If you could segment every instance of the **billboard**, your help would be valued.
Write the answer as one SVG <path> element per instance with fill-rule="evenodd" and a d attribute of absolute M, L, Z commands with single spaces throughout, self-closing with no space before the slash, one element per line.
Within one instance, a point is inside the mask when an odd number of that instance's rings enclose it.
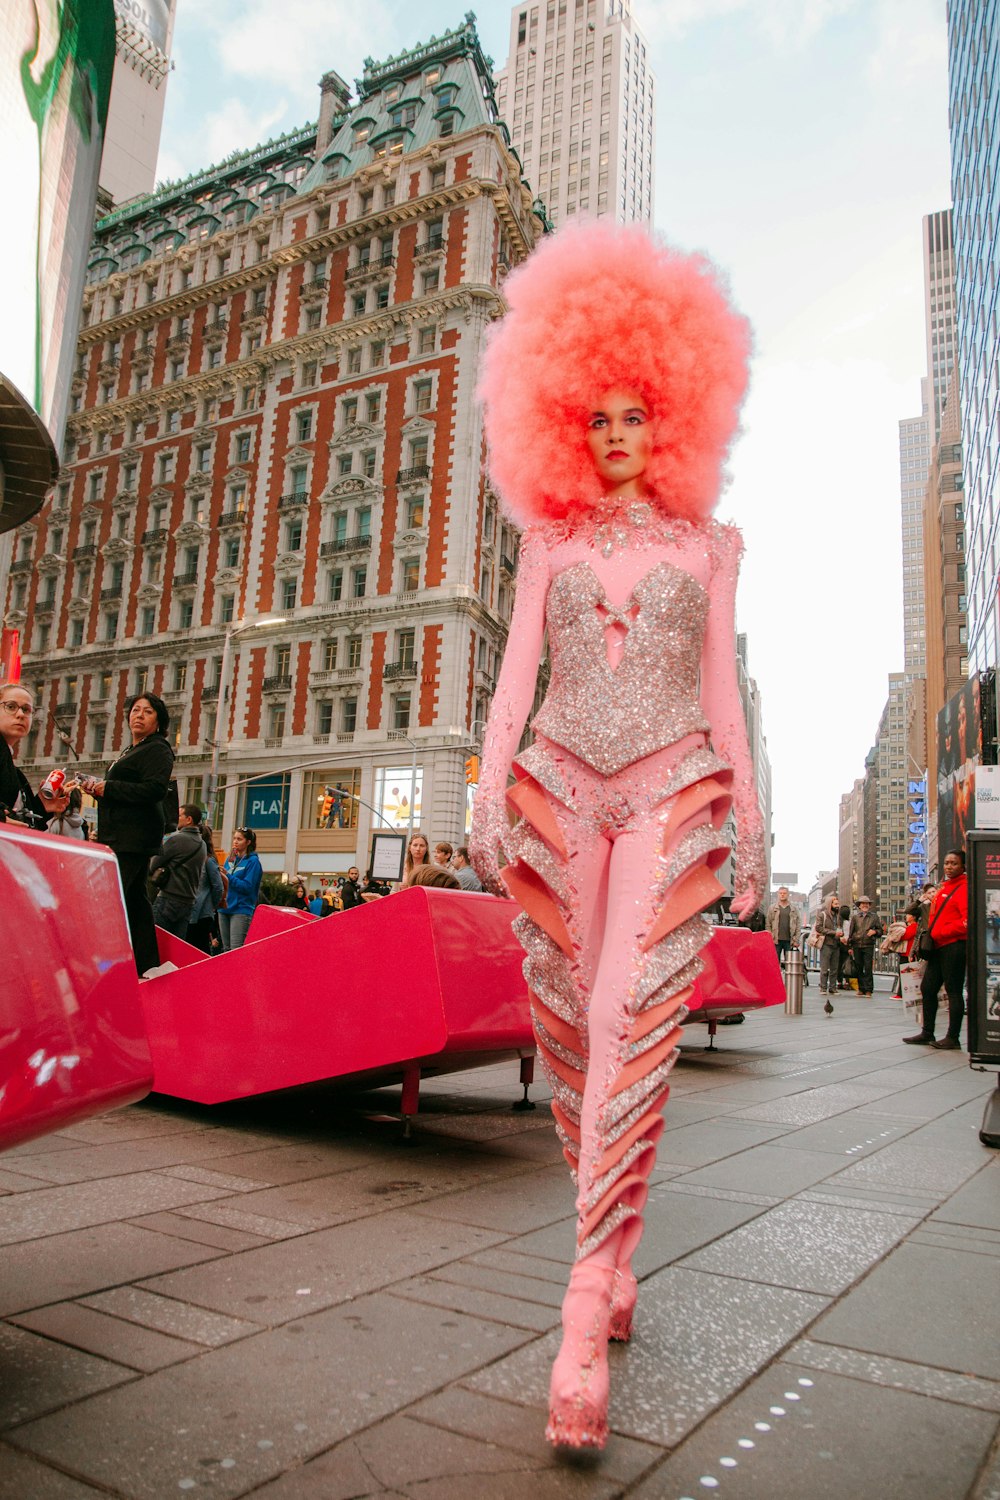
<path fill-rule="evenodd" d="M 6 0 L 0 32 L 0 138 L 4 142 L 5 198 L 11 206 L 0 241 L 0 283 L 4 290 L 4 321 L 0 371 L 42 420 L 58 450 L 62 444 L 76 341 L 66 333 L 76 329 L 93 229 L 98 175 L 115 58 L 115 21 L 112 0 Z"/>
<path fill-rule="evenodd" d="M 964 849 L 967 832 L 975 826 L 975 770 L 980 764 L 996 764 L 994 672 L 975 673 L 938 713 L 937 810 L 938 851 L 941 858 L 951 848 Z"/>
<path fill-rule="evenodd" d="M 125 25 L 136 32 L 141 39 L 152 44 L 160 54 L 167 56 L 172 0 L 114 0 L 115 13 Z"/>

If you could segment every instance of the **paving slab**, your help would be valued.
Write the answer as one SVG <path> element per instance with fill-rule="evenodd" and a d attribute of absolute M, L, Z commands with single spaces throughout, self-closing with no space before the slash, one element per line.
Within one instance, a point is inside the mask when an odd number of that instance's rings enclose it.
<path fill-rule="evenodd" d="M 679 1127 L 666 1132 L 658 1151 L 660 1161 L 685 1167 L 699 1167 L 746 1150 L 752 1147 L 783 1136 L 787 1127 L 770 1123 L 765 1125 L 750 1123 L 726 1114 L 712 1122 L 704 1121 Z"/>
<path fill-rule="evenodd" d="M 906 1234 L 907 1224 L 898 1217 L 794 1200 L 770 1210 L 686 1258 L 685 1267 L 771 1284 L 830 1294 L 842 1292 L 885 1255 Z"/>
<path fill-rule="evenodd" d="M 812 1339 L 996 1380 L 1000 1378 L 1000 1341 L 996 1336 L 997 1267 L 994 1258 L 955 1250 L 903 1243 L 809 1331 Z"/>
<path fill-rule="evenodd" d="M 162 1176 L 154 1172 L 139 1172 L 101 1180 L 82 1182 L 68 1186 L 50 1187 L 18 1195 L 7 1202 L 0 1220 L 0 1245 L 9 1245 L 37 1238 L 43 1235 L 69 1231 L 94 1225 L 111 1223 L 160 1209 L 169 1208 L 222 1196 L 222 1191 Z"/>
<path fill-rule="evenodd" d="M 421 1217 L 406 1210 L 398 1210 L 231 1256 L 221 1261 L 145 1281 L 144 1288 L 237 1317 L 246 1317 L 273 1326 L 352 1298 L 459 1259 L 502 1238 L 493 1231 Z"/>
<path fill-rule="evenodd" d="M 66 1302 L 21 1315 L 12 1320 L 18 1326 L 137 1371 L 149 1372 L 178 1362 L 200 1352 L 200 1345 L 143 1328 L 78 1303 Z"/>
<path fill-rule="evenodd" d="M 758 1214 L 764 1204 L 731 1200 L 708 1193 L 700 1194 L 677 1191 L 675 1181 L 655 1184 L 651 1189 L 644 1214 L 645 1230 L 635 1261 L 636 1274 L 643 1278 Z M 576 1217 L 572 1215 L 543 1229 L 510 1239 L 505 1246 L 506 1251 L 552 1260 L 565 1268 L 562 1274 L 564 1283 L 575 1254 Z M 690 1178 L 686 1176 L 679 1180 L 686 1184 Z"/>
<path fill-rule="evenodd" d="M 166 1212 L 138 1216 L 130 1221 L 132 1225 L 152 1230 L 184 1241 L 228 1251 L 252 1248 L 267 1242 L 268 1237 L 227 1226 L 209 1224 L 203 1219 L 193 1219 L 180 1213 Z"/>
<path fill-rule="evenodd" d="M 17 1430 L 17 1445 L 92 1480 L 120 1488 L 134 1500 L 156 1500 L 189 1487 L 228 1500 L 327 1450 L 332 1445 L 516 1347 L 526 1336 L 491 1323 L 377 1294 L 203 1355 L 200 1359 L 156 1373 L 118 1392 L 107 1392 Z"/>
<path fill-rule="evenodd" d="M 82 1305 L 152 1330 L 205 1347 L 217 1347 L 260 1331 L 260 1324 L 249 1320 L 232 1318 L 129 1285 L 83 1299 Z"/>
<path fill-rule="evenodd" d="M 123 1223 L 102 1225 L 69 1233 L 44 1237 L 4 1248 L 0 1253 L 0 1317 L 72 1298 L 144 1277 L 213 1260 L 220 1252 L 192 1241 Z"/>
<path fill-rule="evenodd" d="M 827 1152 L 849 1159 L 859 1159 L 882 1149 L 891 1141 L 901 1139 L 912 1133 L 915 1127 L 914 1122 L 891 1120 L 868 1113 L 866 1108 L 826 1117 L 815 1123 L 806 1125 L 786 1137 L 787 1143 L 798 1149 Z"/>
<path fill-rule="evenodd" d="M 6 1323 L 0 1323 L 0 1429 L 10 1438 L 10 1429 L 35 1417 L 108 1388 L 135 1379 L 133 1371 Z"/>
<path fill-rule="evenodd" d="M 976 1226 L 1000 1231 L 1000 1160 L 995 1158 L 989 1161 L 940 1207 L 931 1217 L 936 1222 Z"/>
<path fill-rule="evenodd" d="M 722 1404 L 758 1369 L 808 1326 L 828 1304 L 822 1297 L 671 1267 L 643 1282 L 632 1342 L 610 1349 L 611 1379 L 610 1425 L 615 1431 L 651 1443 L 672 1447 Z M 534 1407 L 544 1425 L 550 1367 L 559 1347 L 560 1335 L 557 1331 L 522 1348 L 462 1382 L 472 1390 Z"/>
<path fill-rule="evenodd" d="M 806 1497 L 810 1500 L 843 1500 L 847 1497 L 877 1497 L 881 1500 L 963 1500 L 988 1449 L 996 1422 L 992 1415 L 905 1392 L 879 1388 L 831 1374 L 803 1375 L 801 1369 L 781 1363 L 758 1378 L 631 1492 L 639 1500 L 686 1500 L 711 1493 L 742 1500 L 758 1497 Z"/>
<path fill-rule="evenodd" d="M 1000 1382 L 988 1380 L 910 1362 L 819 1343 L 807 1338 L 798 1341 L 786 1352 L 785 1361 L 813 1370 L 823 1370 L 861 1380 L 1000 1414 Z"/>
<path fill-rule="evenodd" d="M 832 1175 L 837 1169 L 837 1162 L 827 1153 L 798 1150 L 793 1146 L 764 1144 L 684 1175 L 677 1183 L 713 1187 L 724 1187 L 769 1193 L 776 1197 L 783 1197 L 810 1186 Z"/>
<path fill-rule="evenodd" d="M 805 1126 L 845 1113 L 885 1096 L 889 1090 L 854 1084 L 831 1084 L 817 1087 L 777 1099 L 737 1108 L 735 1116 L 742 1120 L 767 1121 L 790 1125 Z M 735 1114 L 730 1114 L 726 1119 L 733 1119 Z"/>
<path fill-rule="evenodd" d="M 988 1162 L 987 1149 L 975 1141 L 954 1142 L 950 1148 L 940 1140 L 925 1143 L 918 1134 L 889 1144 L 882 1150 L 841 1170 L 832 1181 L 837 1190 L 847 1190 L 856 1185 L 882 1186 L 897 1190 L 915 1189 L 934 1195 L 938 1200 L 951 1194 L 978 1172 Z"/>
<path fill-rule="evenodd" d="M 369 1149 L 357 1142 L 344 1142 L 335 1140 L 320 1142 L 303 1141 L 240 1152 L 231 1156 L 221 1156 L 212 1163 L 216 1170 L 227 1171 L 252 1180 L 258 1185 L 277 1186 L 316 1177 L 326 1177 L 339 1170 L 349 1170 L 365 1163 Z"/>
<path fill-rule="evenodd" d="M 513 1449 L 536 1460 L 540 1467 L 567 1467 L 577 1475 L 585 1474 L 589 1466 L 585 1459 L 578 1465 L 566 1465 L 567 1455 L 556 1453 L 544 1438 L 544 1424 L 530 1408 L 470 1390 L 460 1384 L 453 1384 L 443 1391 L 417 1403 L 408 1410 L 410 1415 L 431 1425 Z M 660 1448 L 613 1432 L 594 1467 L 603 1478 L 630 1484 L 659 1460 Z"/>
<path fill-rule="evenodd" d="M 186 1164 L 200 1163 L 220 1156 L 231 1157 L 233 1153 L 252 1144 L 248 1138 L 233 1130 L 216 1129 L 176 1132 L 96 1145 L 77 1142 L 72 1150 L 63 1148 L 50 1154 L 37 1153 L 25 1165 L 33 1175 L 55 1185 L 76 1183 Z"/>
<path fill-rule="evenodd" d="M 546 1332 L 559 1323 L 559 1306 L 543 1305 L 524 1296 L 510 1296 L 498 1290 L 462 1285 L 438 1275 L 422 1278 L 414 1278 L 393 1288 L 393 1294 L 440 1308 L 463 1312 L 502 1323 L 506 1326 L 538 1333 Z"/>
<path fill-rule="evenodd" d="M 529 1231 L 563 1219 L 573 1212 L 574 1191 L 568 1168 L 564 1165 L 523 1172 L 518 1178 L 515 1194 L 498 1194 L 495 1181 L 436 1197 L 414 1208 L 419 1213 L 505 1231 L 512 1234 Z"/>
<path fill-rule="evenodd" d="M 4 1444 L 0 1444 L 0 1500 L 98 1500 L 99 1496 L 106 1496 L 106 1490 L 99 1491 L 88 1485 Z"/>

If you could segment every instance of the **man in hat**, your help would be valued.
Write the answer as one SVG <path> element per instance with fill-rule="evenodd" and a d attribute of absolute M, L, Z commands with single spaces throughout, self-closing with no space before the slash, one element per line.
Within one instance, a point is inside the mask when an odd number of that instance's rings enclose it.
<path fill-rule="evenodd" d="M 884 934 L 884 927 L 876 913 L 872 911 L 870 898 L 865 894 L 858 898 L 857 908 L 850 918 L 848 941 L 854 960 L 859 995 L 870 997 L 873 993 L 873 959 L 875 943 Z"/>

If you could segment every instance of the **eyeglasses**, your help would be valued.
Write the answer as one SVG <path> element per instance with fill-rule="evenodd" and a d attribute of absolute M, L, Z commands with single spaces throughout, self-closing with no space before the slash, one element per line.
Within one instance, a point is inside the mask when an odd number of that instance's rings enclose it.
<path fill-rule="evenodd" d="M 1 706 L 11 715 L 20 714 L 25 717 L 31 717 L 33 710 L 32 705 L 27 705 L 9 700 L 3 700 Z"/>

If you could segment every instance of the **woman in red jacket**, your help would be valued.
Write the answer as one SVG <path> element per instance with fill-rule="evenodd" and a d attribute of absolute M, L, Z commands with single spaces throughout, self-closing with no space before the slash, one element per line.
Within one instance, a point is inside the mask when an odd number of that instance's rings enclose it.
<path fill-rule="evenodd" d="M 968 904 L 964 852 L 952 849 L 944 858 L 944 879 L 932 898 L 927 928 L 934 943 L 921 984 L 923 1028 L 918 1034 L 904 1039 L 908 1044 L 930 1045 L 943 1051 L 961 1048 L 960 1035 L 964 1011 L 964 981 L 965 977 Z M 949 1021 L 947 1034 L 938 1041 L 933 1038 L 938 1005 L 938 993 L 943 983 L 949 1000 Z"/>

